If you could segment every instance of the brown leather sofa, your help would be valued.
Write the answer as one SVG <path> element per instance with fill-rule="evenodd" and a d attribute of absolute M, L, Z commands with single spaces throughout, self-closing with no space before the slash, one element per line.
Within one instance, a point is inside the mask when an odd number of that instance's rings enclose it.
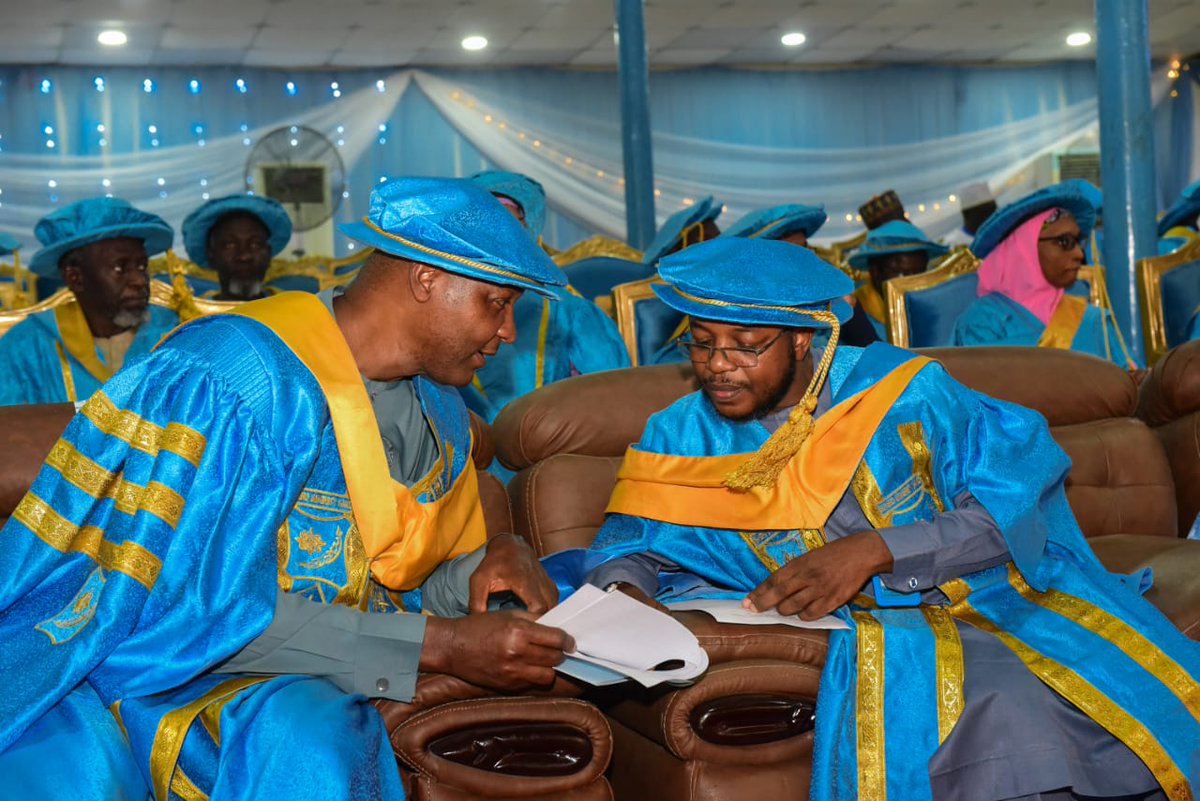
<path fill-rule="evenodd" d="M 579 691 L 566 683 L 547 692 L 548 697 L 502 697 L 448 676 L 424 673 L 418 680 L 416 698 L 410 703 L 376 701 L 387 727 L 409 798 L 425 801 L 462 801 L 475 798 L 604 801 L 613 797 L 604 773 L 609 764 L 613 739 L 606 718 L 590 704 L 568 697 Z M 49 405 L 0 407 L 0 525 L 4 524 L 33 481 L 47 454 L 75 412 L 71 403 Z M 512 529 L 508 498 L 502 483 L 484 471 L 494 452 L 489 425 L 472 416 L 473 456 L 480 471 L 480 491 L 489 535 Z"/>
<path fill-rule="evenodd" d="M 1168 354 L 1140 389 L 1128 373 L 1094 357 L 1054 350 L 984 348 L 928 350 L 959 380 L 976 390 L 1038 410 L 1049 420 L 1053 436 L 1073 460 L 1066 493 L 1083 531 L 1107 567 L 1126 572 L 1148 565 L 1155 570 L 1155 585 L 1147 595 L 1184 633 L 1200 640 L 1200 543 L 1180 539 L 1181 523 L 1200 503 L 1200 413 L 1196 355 Z M 700 799 L 802 797 L 808 788 L 812 742 L 811 719 L 826 648 L 825 634 L 780 627 L 749 627 L 720 624 L 697 612 L 680 615 L 710 653 L 711 669 L 690 688 L 641 692 L 607 690 L 586 694 L 612 717 L 615 754 L 610 777 L 617 798 L 645 798 L 646 778 L 652 775 L 657 799 Z M 599 527 L 625 446 L 638 439 L 647 417 L 696 387 L 689 365 L 666 365 L 582 376 L 550 385 L 509 405 L 493 423 L 498 459 L 519 472 L 509 484 L 515 528 L 541 554 L 588 545 Z M 1140 409 L 1156 426 L 1153 430 L 1134 414 Z"/>

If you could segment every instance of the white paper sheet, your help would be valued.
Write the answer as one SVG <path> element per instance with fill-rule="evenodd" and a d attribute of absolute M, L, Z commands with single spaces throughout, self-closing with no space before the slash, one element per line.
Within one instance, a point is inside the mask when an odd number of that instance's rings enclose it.
<path fill-rule="evenodd" d="M 576 651 L 571 658 L 622 673 L 648 687 L 668 681 L 685 681 L 697 677 L 707 669 L 708 657 L 696 638 L 686 627 L 669 616 L 622 593 L 607 593 L 591 585 L 584 585 L 568 599 L 543 615 L 537 622 L 564 630 L 575 639 Z M 572 671 L 571 665 L 559 666 L 564 673 L 588 680 L 581 670 Z M 682 666 L 669 670 L 655 670 L 656 666 L 675 661 L 682 661 Z"/>
<path fill-rule="evenodd" d="M 849 629 L 848 624 L 833 615 L 827 615 L 813 621 L 805 621 L 795 616 L 784 616 L 773 610 L 762 612 L 753 612 L 742 607 L 740 599 L 693 599 L 667 603 L 666 606 L 673 611 L 701 611 L 707 613 L 719 622 L 749 625 L 763 625 L 778 624 L 807 629 Z"/>

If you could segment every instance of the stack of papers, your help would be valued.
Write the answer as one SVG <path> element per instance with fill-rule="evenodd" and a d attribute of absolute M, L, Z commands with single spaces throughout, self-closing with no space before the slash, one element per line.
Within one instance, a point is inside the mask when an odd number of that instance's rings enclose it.
<path fill-rule="evenodd" d="M 702 674 L 708 668 L 708 657 L 693 633 L 673 618 L 620 592 L 607 593 L 593 585 L 584 585 L 565 601 L 544 614 L 537 622 L 562 629 L 574 638 L 577 651 L 556 668 L 561 672 L 595 685 L 613 684 L 631 678 L 649 688 L 668 681 L 688 681 Z"/>

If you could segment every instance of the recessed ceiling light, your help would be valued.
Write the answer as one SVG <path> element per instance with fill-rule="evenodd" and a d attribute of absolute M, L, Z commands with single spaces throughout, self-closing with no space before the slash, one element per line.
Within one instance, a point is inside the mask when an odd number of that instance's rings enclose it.
<path fill-rule="evenodd" d="M 1086 32 L 1073 32 L 1066 37 L 1066 45 L 1074 47 L 1080 47 L 1088 44 L 1093 40 L 1090 34 Z"/>
<path fill-rule="evenodd" d="M 120 46 L 126 44 L 127 40 L 127 35 L 121 30 L 112 29 L 103 31 L 98 34 L 97 41 L 101 44 L 107 46 Z"/>
<path fill-rule="evenodd" d="M 487 47 L 488 41 L 485 37 L 477 35 L 473 35 L 467 37 L 462 40 L 461 45 L 464 49 L 472 51 L 481 50 Z"/>
<path fill-rule="evenodd" d="M 784 34 L 781 38 L 781 43 L 786 46 L 791 47 L 795 47 L 803 44 L 806 40 L 805 34 L 798 32 L 791 32 Z"/>

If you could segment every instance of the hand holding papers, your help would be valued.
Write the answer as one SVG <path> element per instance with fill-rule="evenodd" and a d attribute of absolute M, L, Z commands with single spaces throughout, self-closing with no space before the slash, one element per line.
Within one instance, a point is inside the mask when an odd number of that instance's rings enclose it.
<path fill-rule="evenodd" d="M 708 657 L 693 634 L 683 625 L 669 616 L 620 592 L 607 593 L 592 585 L 584 585 L 569 598 L 538 619 L 541 624 L 562 629 L 574 638 L 577 650 L 558 667 L 559 671 L 594 684 L 607 684 L 632 678 L 648 688 L 667 681 L 685 681 L 697 677 L 707 669 Z"/>

